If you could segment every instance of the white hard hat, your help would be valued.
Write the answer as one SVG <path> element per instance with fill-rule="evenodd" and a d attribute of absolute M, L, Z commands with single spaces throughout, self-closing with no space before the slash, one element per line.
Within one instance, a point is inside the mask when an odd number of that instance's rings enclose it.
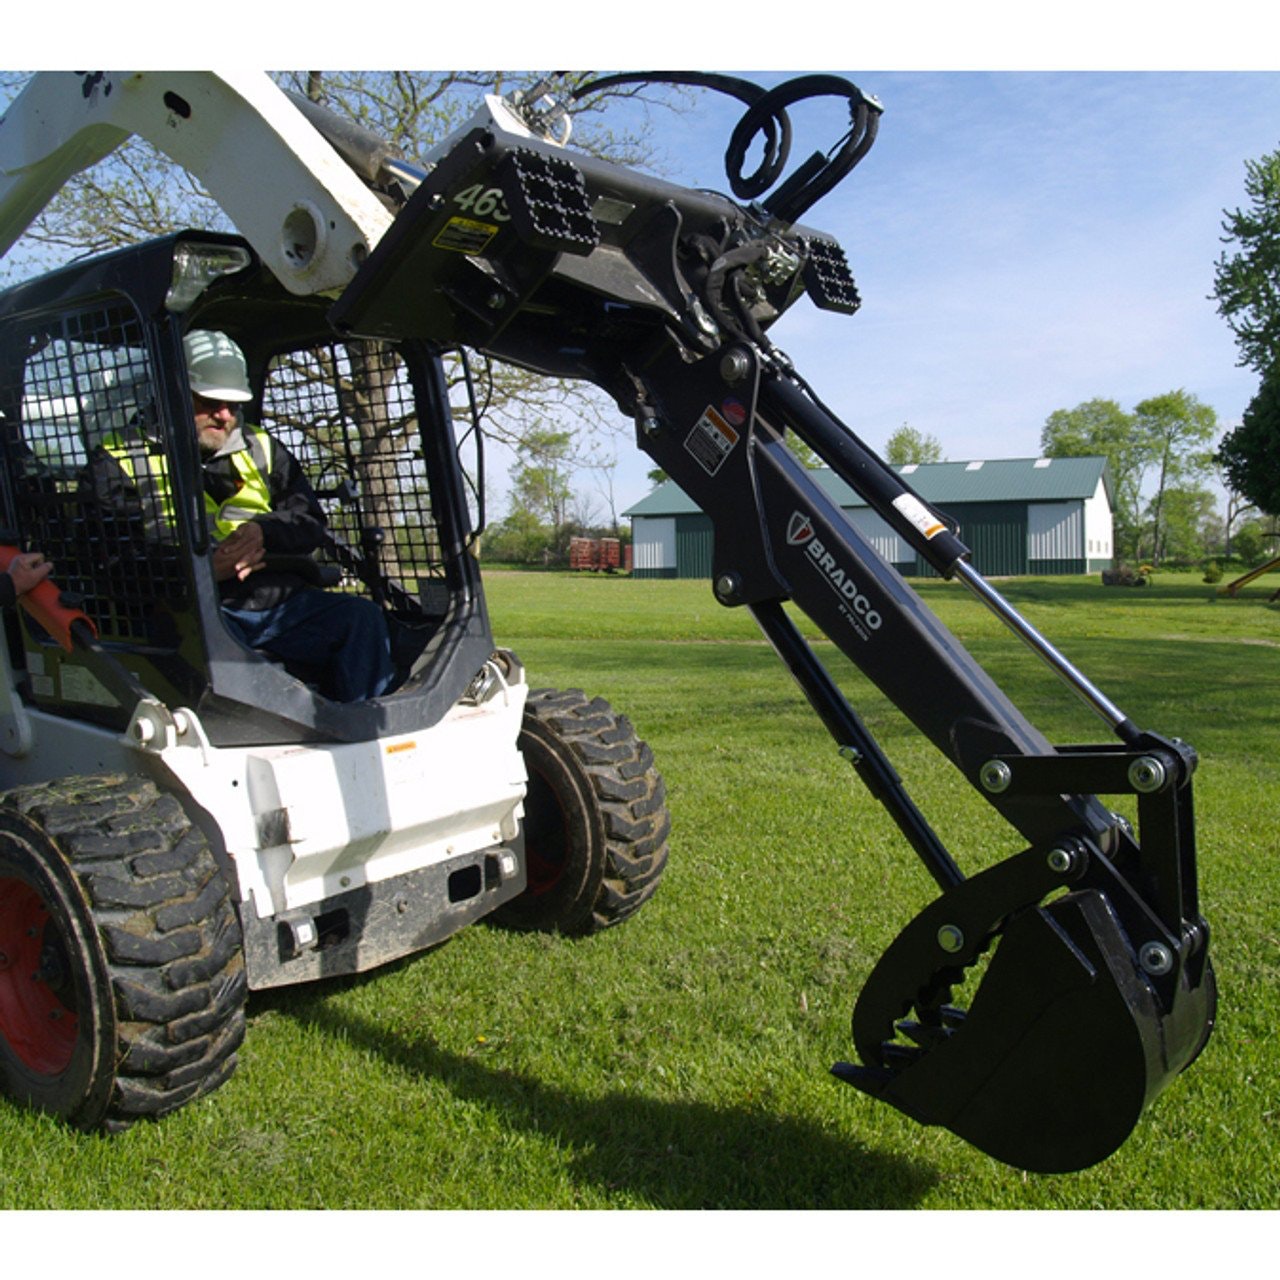
<path fill-rule="evenodd" d="M 209 399 L 230 402 L 247 402 L 252 399 L 245 356 L 239 346 L 224 333 L 208 330 L 191 330 L 183 339 L 190 385 L 193 393 Z"/>

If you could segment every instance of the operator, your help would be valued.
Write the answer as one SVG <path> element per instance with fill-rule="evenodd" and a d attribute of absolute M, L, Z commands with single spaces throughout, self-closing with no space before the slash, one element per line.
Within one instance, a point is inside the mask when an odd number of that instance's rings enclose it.
<path fill-rule="evenodd" d="M 37 586 L 50 575 L 53 566 L 39 551 L 14 555 L 7 572 L 0 572 L 0 607 L 14 606 L 19 598 Z"/>
<path fill-rule="evenodd" d="M 271 555 L 308 556 L 322 544 L 325 518 L 312 489 L 294 456 L 263 428 L 244 422 L 242 406 L 252 399 L 245 357 L 238 345 L 222 332 L 194 329 L 184 339 L 195 426 L 203 465 L 206 509 L 217 544 L 211 558 L 225 614 L 248 645 L 288 663 L 295 662 L 321 667 L 320 693 L 340 702 L 361 701 L 387 692 L 394 675 L 388 632 L 380 607 L 358 596 L 320 590 L 297 572 L 271 567 Z"/>
<path fill-rule="evenodd" d="M 394 677 L 388 631 L 381 609 L 369 599 L 318 588 L 311 555 L 324 541 L 325 518 L 314 493 L 294 455 L 261 427 L 244 422 L 243 405 L 252 399 L 245 356 L 239 346 L 223 332 L 194 329 L 183 338 L 203 475 L 206 518 L 216 544 L 210 559 L 229 626 L 248 646 L 284 663 L 320 673 L 316 686 L 322 695 L 339 702 L 360 701 L 386 693 Z M 164 449 L 147 432 L 143 418 L 137 416 L 127 431 L 110 433 L 95 451 L 86 481 L 100 507 L 140 518 L 148 553 L 163 556 L 172 544 L 173 503 Z M 272 564 L 272 557 L 287 557 L 293 562 Z"/>

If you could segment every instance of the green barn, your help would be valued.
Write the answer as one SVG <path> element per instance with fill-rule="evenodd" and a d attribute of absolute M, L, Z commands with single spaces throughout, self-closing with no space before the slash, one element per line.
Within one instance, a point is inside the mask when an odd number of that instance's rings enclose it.
<path fill-rule="evenodd" d="M 972 551 L 974 567 L 987 577 L 1032 574 L 1090 574 L 1112 565 L 1114 491 L 1105 458 L 1014 459 L 901 465 L 894 468 L 927 503 L 959 524 L 959 535 Z M 633 572 L 636 577 L 711 578 L 713 535 L 711 521 L 673 481 L 667 481 L 622 514 L 633 520 Z M 906 576 L 932 573 L 907 545 L 846 483 L 824 468 L 813 472 L 818 484 L 846 511 L 855 526 L 880 554 Z"/>

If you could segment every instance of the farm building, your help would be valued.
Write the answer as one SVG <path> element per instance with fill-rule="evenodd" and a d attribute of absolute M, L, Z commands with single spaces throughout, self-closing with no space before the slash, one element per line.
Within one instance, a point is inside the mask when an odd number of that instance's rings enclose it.
<path fill-rule="evenodd" d="M 1090 457 L 995 460 L 898 466 L 894 468 L 927 503 L 960 524 L 959 535 L 972 550 L 974 566 L 985 576 L 1092 573 L 1111 565 L 1113 554 L 1113 488 L 1105 458 Z M 711 521 L 674 483 L 668 480 L 623 514 L 632 519 L 634 576 L 711 578 L 713 535 Z M 815 470 L 816 481 L 847 513 L 855 526 L 880 554 L 906 576 L 932 573 L 907 545 L 853 490 L 826 468 Z"/>

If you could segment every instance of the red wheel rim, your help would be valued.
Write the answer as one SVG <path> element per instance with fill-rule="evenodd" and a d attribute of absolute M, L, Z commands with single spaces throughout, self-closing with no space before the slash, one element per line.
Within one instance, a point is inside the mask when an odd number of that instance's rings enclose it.
<path fill-rule="evenodd" d="M 535 897 L 542 896 L 555 888 L 563 876 L 566 862 L 567 817 L 555 791 L 538 773 L 530 769 L 526 799 L 525 844 L 527 881 L 526 892 Z"/>
<path fill-rule="evenodd" d="M 0 876 L 0 1035 L 23 1065 L 34 1072 L 52 1076 L 66 1069 L 72 1059 L 78 1031 L 78 1020 L 74 1008 L 65 1003 L 60 990 L 71 982 L 67 959 L 46 904 L 38 892 L 24 881 Z"/>

